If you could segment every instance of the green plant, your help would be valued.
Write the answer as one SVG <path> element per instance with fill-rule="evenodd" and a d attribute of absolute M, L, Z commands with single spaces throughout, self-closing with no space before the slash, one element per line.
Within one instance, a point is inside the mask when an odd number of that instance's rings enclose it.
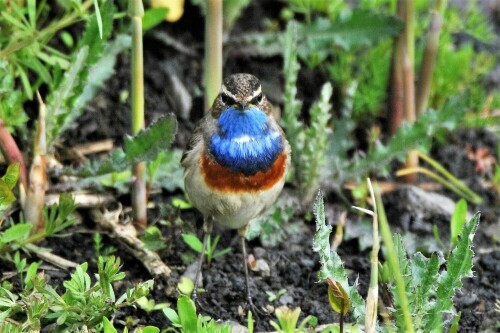
<path fill-rule="evenodd" d="M 96 255 L 97 259 L 98 258 L 102 256 L 105 260 L 106 259 L 118 250 L 114 246 L 110 246 L 104 247 L 103 239 L 101 234 L 97 231 L 94 235 L 93 239 L 94 243 L 94 248 Z"/>
<path fill-rule="evenodd" d="M 267 297 L 267 301 L 269 302 L 273 302 L 279 300 L 281 296 L 282 296 L 286 293 L 286 289 L 282 288 L 284 289 L 281 289 L 276 292 L 270 291 L 266 291 Z"/>
<path fill-rule="evenodd" d="M 26 5 L 13 1 L 8 1 L 0 3 L 0 24 L 3 28 L 0 37 L 0 61 L 6 76 L 2 75 L 2 88 L 8 88 L 1 92 L 7 97 L 2 99 L 0 110 L 0 117 L 8 123 L 11 131 L 15 128 L 21 129 L 27 118 L 23 111 L 23 102 L 33 99 L 35 90 L 44 83 L 51 88 L 57 85 L 60 77 L 61 69 L 65 70 L 70 66 L 70 60 L 68 55 L 54 48 L 51 44 L 55 36 L 62 37 L 65 28 L 89 17 L 90 10 L 93 1 L 89 0 L 76 3 L 72 6 L 62 6 L 58 8 L 62 16 L 56 17 L 50 17 L 50 5 L 44 1 L 38 2 L 29 0 Z M 17 89 L 19 83 L 23 89 Z M 15 115 L 19 116 L 16 120 Z"/>
<path fill-rule="evenodd" d="M 196 313 L 196 308 L 194 302 L 187 296 L 180 296 L 177 301 L 177 312 L 171 308 L 164 308 L 163 311 L 166 317 L 171 321 L 173 326 L 177 328 L 179 332 L 184 333 L 230 333 L 232 328 L 227 324 L 219 324 L 213 319 Z"/>
<path fill-rule="evenodd" d="M 42 212 L 46 221 L 45 228 L 38 233 L 30 234 L 33 227 L 32 224 L 22 222 L 15 224 L 11 221 L 10 225 L 5 229 L 0 232 L 0 257 L 8 256 L 11 253 L 21 249 L 29 251 L 28 245 L 35 243 L 47 237 L 53 236 L 70 226 L 76 221 L 71 215 L 76 208 L 73 197 L 69 194 L 61 194 L 59 200 L 59 204 L 44 208 Z"/>
<path fill-rule="evenodd" d="M 394 312 L 394 321 L 385 321 L 385 327 L 390 330 L 403 330 L 408 333 L 416 331 L 429 332 L 442 328 L 442 317 L 444 313 L 453 313 L 453 298 L 456 290 L 462 287 L 462 278 L 472 276 L 473 258 L 472 244 L 474 235 L 479 222 L 479 213 L 475 214 L 471 220 L 466 223 L 457 238 L 457 242 L 446 261 L 433 253 L 429 259 L 420 253 L 416 253 L 410 258 L 405 249 L 400 236 L 391 234 L 381 199 L 379 190 L 375 190 L 376 209 L 383 241 L 383 252 L 387 260 L 380 268 L 380 282 L 390 282 L 390 290 L 392 297 L 392 303 L 386 311 Z M 317 232 L 314 241 L 314 250 L 319 253 L 322 266 L 320 273 L 320 279 L 331 278 L 344 289 L 351 302 L 354 319 L 359 325 L 365 314 L 363 301 L 356 290 L 356 286 L 348 286 L 341 260 L 335 252 L 330 252 L 329 236 L 332 228 L 325 226 L 325 220 L 323 200 L 321 193 L 317 196 L 315 209 L 317 228 Z M 446 268 L 440 269 L 445 262 Z M 382 331 L 377 325 L 376 330 Z"/>
<path fill-rule="evenodd" d="M 105 261 L 101 256 L 98 261 L 98 279 L 93 284 L 90 276 L 87 272 L 88 267 L 87 263 L 79 265 L 69 280 L 63 281 L 64 291 L 61 295 L 53 287 L 46 283 L 43 273 L 36 270 L 36 265 L 31 265 L 25 278 L 25 288 L 17 294 L 4 287 L 0 288 L 0 322 L 4 322 L 8 318 L 11 323 L 16 323 L 17 329 L 39 330 L 43 327 L 53 327 L 53 332 L 75 331 L 80 330 L 84 327 L 99 327 L 103 323 L 103 318 L 113 315 L 117 309 L 127 306 L 133 306 L 138 299 L 147 295 L 153 286 L 153 280 L 137 284 L 134 288 L 127 289 L 125 293 L 117 299 L 111 283 L 123 279 L 126 275 L 119 271 L 121 266 L 119 259 L 111 256 Z"/>
<path fill-rule="evenodd" d="M 220 237 L 218 234 L 212 242 L 210 236 L 208 236 L 205 254 L 207 258 L 207 264 L 210 265 L 213 260 L 226 254 L 231 252 L 231 248 L 225 248 L 221 250 L 217 251 L 216 250 Z M 193 234 L 188 233 L 186 234 L 182 234 L 183 241 L 197 253 L 201 253 L 203 245 L 202 241 Z"/>
<path fill-rule="evenodd" d="M 300 333 L 309 331 L 306 326 L 316 322 L 316 318 L 312 316 L 308 316 L 302 320 L 298 326 L 297 325 L 301 310 L 299 307 L 293 310 L 288 308 L 287 306 L 283 306 L 276 308 L 275 313 L 276 318 L 278 319 L 278 323 L 270 321 L 271 326 L 276 329 L 279 333 Z"/>
<path fill-rule="evenodd" d="M 155 226 L 151 226 L 147 228 L 146 229 L 141 237 L 141 241 L 144 243 L 145 247 L 153 251 L 158 251 L 163 249 L 166 248 L 165 240 L 159 229 Z"/>
<path fill-rule="evenodd" d="M 102 326 L 103 332 L 106 333 L 118 333 L 118 332 L 114 326 L 109 320 L 107 317 L 103 317 Z M 136 333 L 159 333 L 160 329 L 154 326 L 147 326 L 143 327 L 139 327 L 133 331 Z M 127 333 L 129 332 L 127 327 L 124 327 L 123 332 L 123 333 Z"/>
<path fill-rule="evenodd" d="M 12 191 L 16 184 L 20 174 L 20 163 L 15 163 L 10 165 L 9 165 L 7 169 L 5 174 L 0 178 L 0 226 L 4 216 L 3 212 L 8 206 L 16 200 L 14 193 Z"/>
<path fill-rule="evenodd" d="M 365 320 L 365 303 L 361 296 L 357 290 L 357 282 L 353 285 L 349 285 L 347 278 L 347 274 L 345 270 L 341 259 L 336 252 L 330 250 L 330 235 L 332 230 L 331 226 L 326 224 L 323 196 L 320 191 L 316 198 L 314 211 L 316 219 L 316 233 L 313 242 L 313 250 L 318 253 L 320 257 L 321 269 L 319 273 L 319 277 L 320 281 L 325 281 L 330 277 L 345 290 L 350 300 L 352 308 L 352 318 L 357 324 L 362 325 Z"/>
<path fill-rule="evenodd" d="M 328 126 L 331 106 L 329 102 L 332 95 L 332 86 L 328 83 L 322 87 L 320 101 L 312 106 L 310 111 L 311 117 L 309 128 L 298 120 L 300 112 L 301 103 L 296 100 L 297 89 L 296 88 L 298 72 L 300 68 L 297 59 L 297 49 L 294 41 L 296 32 L 295 22 L 288 25 L 285 39 L 284 56 L 285 90 L 285 111 L 283 120 L 283 124 L 287 132 L 292 151 L 301 153 L 292 154 L 292 162 L 294 173 L 294 177 L 301 191 L 301 195 L 306 202 L 311 200 L 320 183 L 322 167 L 324 166 L 327 147 L 327 141 L 330 130 Z"/>

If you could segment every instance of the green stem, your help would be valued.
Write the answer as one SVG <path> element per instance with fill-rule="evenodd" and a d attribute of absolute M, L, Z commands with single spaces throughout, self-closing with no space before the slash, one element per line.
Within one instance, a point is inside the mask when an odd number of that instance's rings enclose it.
<path fill-rule="evenodd" d="M 143 43 L 142 20 L 144 14 L 144 10 L 142 0 L 129 0 L 129 6 L 128 13 L 132 20 L 132 41 L 131 80 L 132 78 L 131 89 L 132 127 L 132 134 L 135 135 L 143 129 L 145 124 L 144 117 L 144 79 L 143 56 Z M 145 162 L 137 162 L 133 167 L 132 202 L 133 215 L 136 226 L 140 229 L 145 229 L 147 225 L 147 202 L 146 179 L 146 167 Z"/>
<path fill-rule="evenodd" d="M 439 40 L 443 18 L 443 13 L 447 4 L 447 0 L 434 0 L 434 6 L 432 10 L 431 22 L 430 22 L 425 51 L 423 60 L 418 77 L 418 81 L 416 101 L 416 110 L 417 116 L 421 114 L 427 109 L 432 79 L 436 61 L 439 44 Z"/>
<path fill-rule="evenodd" d="M 207 10 L 205 32 L 205 57 L 204 74 L 205 96 L 205 112 L 208 112 L 211 105 L 218 94 L 222 83 L 222 36 L 223 30 L 222 5 L 222 0 L 207 0 Z"/>
<path fill-rule="evenodd" d="M 413 333 L 414 331 L 408 298 L 406 292 L 405 284 L 399 263 L 396 257 L 395 248 L 391 232 L 384 209 L 379 188 L 375 188 L 375 195 L 382 238 L 387 251 L 387 260 L 396 285 L 396 290 L 403 315 L 405 327 L 399 329 L 404 332 Z"/>

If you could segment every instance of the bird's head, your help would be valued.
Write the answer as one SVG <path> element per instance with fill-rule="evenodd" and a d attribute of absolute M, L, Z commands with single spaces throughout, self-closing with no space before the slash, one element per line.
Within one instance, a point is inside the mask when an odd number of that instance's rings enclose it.
<path fill-rule="evenodd" d="M 268 114 L 270 109 L 268 106 L 268 102 L 262 92 L 261 84 L 258 78 L 250 74 L 238 73 L 240 74 L 234 74 L 224 79 L 220 92 L 216 99 L 212 108 L 212 113 L 216 118 L 223 112 L 230 108 L 238 110 L 242 112 L 252 108 L 256 108 Z"/>

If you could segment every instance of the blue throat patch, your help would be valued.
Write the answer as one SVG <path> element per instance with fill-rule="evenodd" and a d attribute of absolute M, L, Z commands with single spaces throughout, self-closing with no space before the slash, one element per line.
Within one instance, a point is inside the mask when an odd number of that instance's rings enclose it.
<path fill-rule="evenodd" d="M 265 171 L 269 169 L 283 150 L 283 146 L 282 139 L 279 132 L 270 128 L 268 123 L 266 113 L 255 107 L 242 111 L 230 107 L 220 115 L 218 121 L 219 131 L 213 135 L 210 142 L 209 149 L 219 164 L 230 169 L 235 172 L 241 172 L 247 176 L 252 175 L 259 171 Z"/>

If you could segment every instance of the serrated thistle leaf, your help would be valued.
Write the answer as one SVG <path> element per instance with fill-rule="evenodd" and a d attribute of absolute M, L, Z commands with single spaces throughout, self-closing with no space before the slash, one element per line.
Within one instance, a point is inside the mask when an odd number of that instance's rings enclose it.
<path fill-rule="evenodd" d="M 81 112 L 83 106 L 74 107 L 85 86 L 89 84 L 88 76 L 91 66 L 95 64 L 101 56 L 108 38 L 111 33 L 113 18 L 116 9 L 110 0 L 102 5 L 102 40 L 99 34 L 100 32 L 97 15 L 94 13 L 88 22 L 85 30 L 76 48 L 77 52 L 73 56 L 70 67 L 66 72 L 62 81 L 47 99 L 47 118 L 46 127 L 48 148 L 54 143 L 64 130 L 70 127 L 72 123 Z"/>
<path fill-rule="evenodd" d="M 341 260 L 337 253 L 330 248 L 330 236 L 332 227 L 326 224 L 323 197 L 322 193 L 320 190 L 316 197 L 314 208 L 314 212 L 316 223 L 316 233 L 313 242 L 313 250 L 318 253 L 320 258 L 321 268 L 319 275 L 321 281 L 325 280 L 329 277 L 341 284 L 341 285 L 347 293 L 351 302 L 353 311 L 352 316 L 358 324 L 363 324 L 365 315 L 365 303 L 364 301 L 356 289 L 357 283 L 352 286 L 349 285 L 346 273 Z"/>
<path fill-rule="evenodd" d="M 351 50 L 356 47 L 363 46 L 371 46 L 383 39 L 398 35 L 402 31 L 403 23 L 399 19 L 393 16 L 389 16 L 362 9 L 357 9 L 353 11 L 351 16 L 337 22 L 325 19 L 316 19 L 312 25 L 303 27 L 300 31 L 301 38 L 303 38 L 307 45 L 311 45 L 316 52 L 323 48 L 331 48 L 332 43 L 333 44 L 346 50 Z"/>
<path fill-rule="evenodd" d="M 146 160 L 148 161 L 154 159 L 160 152 L 168 149 L 174 139 L 177 128 L 177 122 L 175 117 L 172 113 L 163 117 L 151 125 L 147 128 L 142 130 L 134 137 L 127 137 L 125 140 L 125 145 L 124 149 L 128 162 L 136 162 L 142 160 Z"/>
<path fill-rule="evenodd" d="M 327 278 L 328 288 L 328 297 L 329 303 L 333 310 L 337 313 L 342 313 L 344 316 L 349 311 L 350 307 L 350 301 L 349 297 L 347 293 L 342 286 L 342 285 L 331 278 Z"/>
<path fill-rule="evenodd" d="M 102 53 L 109 37 L 112 31 L 113 23 L 113 17 L 116 11 L 116 8 L 111 1 L 106 1 L 101 5 L 100 15 L 102 26 L 102 36 L 100 35 L 99 20 L 97 13 L 93 14 L 87 24 L 84 32 L 78 44 L 77 48 L 85 46 L 89 46 L 89 54 L 88 65 L 92 65 L 98 60 Z"/>
<path fill-rule="evenodd" d="M 126 153 L 122 148 L 115 149 L 107 159 L 91 162 L 82 166 L 77 169 L 65 168 L 60 174 L 82 177 L 100 176 L 114 172 L 120 172 L 130 168 L 133 163 L 140 161 L 150 162 L 156 158 L 159 152 L 169 149 L 174 138 L 177 126 L 177 122 L 174 115 L 167 115 L 151 125 L 151 126 L 143 130 L 134 137 L 129 137 L 125 139 L 125 147 Z"/>
<path fill-rule="evenodd" d="M 411 125 L 407 123 L 403 123 L 399 130 L 390 140 L 387 145 L 377 144 L 374 151 L 362 159 L 354 159 L 342 169 L 350 171 L 344 175 L 344 179 L 356 179 L 372 171 L 381 172 L 380 166 L 387 165 L 394 159 L 400 159 L 406 156 L 407 152 L 411 149 L 423 146 L 428 146 L 431 139 L 440 131 L 445 129 L 444 122 L 448 123 L 445 128 L 455 128 L 465 113 L 469 97 L 468 93 L 463 95 L 452 97 L 440 111 L 434 111 L 430 110 L 424 113 Z M 342 182 L 342 178 L 338 181 Z"/>
<path fill-rule="evenodd" d="M 440 273 L 437 283 L 436 300 L 435 306 L 430 310 L 426 326 L 424 331 L 429 332 L 441 325 L 442 313 L 452 311 L 453 303 L 453 299 L 456 290 L 462 287 L 462 278 L 472 276 L 473 259 L 474 253 L 472 249 L 472 242 L 479 223 L 480 213 L 478 212 L 472 217 L 470 221 L 466 223 L 457 241 L 457 244 L 449 256 L 446 270 Z"/>
<path fill-rule="evenodd" d="M 425 316 L 429 310 L 436 302 L 432 299 L 435 295 L 437 284 L 436 285 L 440 264 L 440 260 L 436 254 L 432 254 L 431 259 L 427 258 L 419 252 L 412 257 L 410 264 L 411 268 L 411 289 L 408 297 L 414 320 L 414 324 L 416 328 L 423 327 L 425 320 Z"/>
<path fill-rule="evenodd" d="M 60 132 L 59 129 L 64 123 L 69 111 L 67 105 L 69 99 L 74 96 L 74 87 L 78 84 L 80 71 L 83 71 L 88 55 L 88 46 L 84 46 L 79 49 L 74 59 L 71 63 L 71 65 L 64 75 L 64 78 L 58 88 L 49 96 L 47 106 L 46 128 L 47 140 L 47 145 L 50 146 Z"/>

